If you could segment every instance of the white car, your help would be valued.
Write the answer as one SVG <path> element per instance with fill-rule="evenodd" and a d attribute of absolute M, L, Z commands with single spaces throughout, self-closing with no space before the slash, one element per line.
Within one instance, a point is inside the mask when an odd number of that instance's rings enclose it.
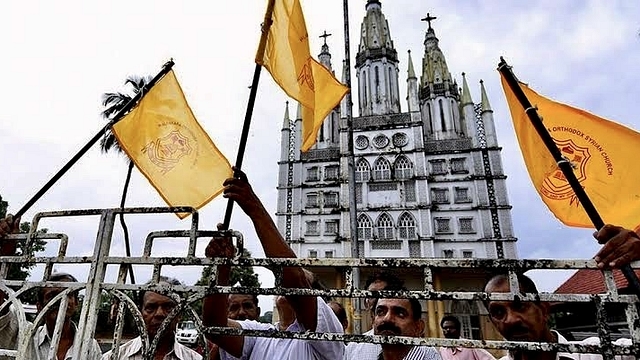
<path fill-rule="evenodd" d="M 176 340 L 180 343 L 191 345 L 195 345 L 198 341 L 198 332 L 195 325 L 193 321 L 186 321 L 179 324 L 176 333 Z"/>

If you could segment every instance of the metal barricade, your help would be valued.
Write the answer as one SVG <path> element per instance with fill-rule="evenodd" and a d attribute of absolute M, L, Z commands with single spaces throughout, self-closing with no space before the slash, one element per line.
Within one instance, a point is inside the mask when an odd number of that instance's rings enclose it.
<path fill-rule="evenodd" d="M 62 327 L 63 315 L 67 307 L 67 295 L 74 291 L 84 290 L 85 294 L 81 309 L 74 345 L 74 359 L 87 359 L 92 341 L 84 341 L 94 338 L 99 306 L 104 291 L 117 300 L 118 314 L 112 339 L 114 359 L 118 356 L 125 313 L 131 314 L 142 340 L 144 357 L 150 360 L 161 335 L 149 340 L 140 311 L 130 292 L 153 291 L 173 298 L 178 304 L 164 322 L 157 334 L 164 332 L 173 319 L 181 313 L 190 313 L 205 345 L 204 334 L 225 334 L 335 341 L 417 345 L 440 347 L 460 347 L 512 350 L 527 350 L 596 353 L 603 354 L 604 359 L 613 359 L 616 354 L 640 355 L 640 321 L 637 308 L 638 298 L 634 295 L 618 294 L 611 271 L 604 271 L 607 292 L 600 294 L 523 294 L 518 291 L 517 272 L 535 269 L 597 269 L 594 260 L 507 260 L 485 259 L 360 259 L 340 258 L 318 259 L 271 259 L 259 258 L 209 259 L 195 254 L 198 240 L 222 234 L 221 232 L 199 230 L 199 214 L 191 208 L 137 208 L 77 210 L 39 213 L 33 219 L 30 234 L 11 236 L 17 238 L 26 236 L 27 246 L 37 239 L 58 239 L 60 243 L 56 257 L 0 256 L 0 274 L 6 274 L 8 265 L 14 263 L 44 264 L 44 280 L 50 275 L 54 264 L 87 264 L 89 268 L 86 282 L 17 281 L 1 279 L 0 288 L 8 297 L 8 301 L 0 305 L 0 312 L 12 303 L 16 310 L 20 329 L 18 349 L 0 349 L 0 357 L 22 359 L 38 325 L 42 324 L 45 311 L 58 307 L 58 317 L 53 335 L 50 359 L 54 359 Z M 594 303 L 597 310 L 596 316 L 600 345 L 589 345 L 481 340 L 458 340 L 452 339 L 322 333 L 307 332 L 303 333 L 245 330 L 222 327 L 204 327 L 192 305 L 208 294 L 306 295 L 348 298 L 411 298 L 429 301 L 485 301 L 489 300 Z M 167 286 L 158 283 L 163 266 L 209 266 L 223 264 L 237 266 L 256 266 L 272 269 L 276 277 L 275 287 L 253 288 L 215 285 L 215 271 L 211 271 L 211 286 Z M 115 219 L 118 214 L 176 213 L 191 212 L 191 228 L 187 230 L 156 231 L 149 233 L 144 243 L 141 257 L 110 256 Z M 488 269 L 509 274 L 512 293 L 488 293 L 473 291 L 441 291 L 434 287 L 434 272 L 445 269 Z M 37 234 L 38 225 L 42 219 L 53 217 L 78 217 L 99 216 L 98 229 L 92 256 L 66 256 L 67 247 L 74 243 L 64 234 Z M 400 268 L 421 269 L 423 288 L 419 290 L 373 292 L 361 289 L 353 283 L 352 268 Z M 325 290 L 281 288 L 282 268 L 288 266 L 340 268 L 344 275 L 345 287 Z M 56 287 L 65 289 L 40 311 L 33 324 L 28 323 L 18 297 L 27 291 L 41 287 Z M 627 346 L 612 344 L 605 305 L 610 303 L 625 304 L 629 336 L 633 345 Z M 188 256 L 151 256 L 153 247 L 158 238 L 184 238 Z M 150 284 L 125 284 L 125 274 L 132 265 L 145 265 L 153 267 Z M 104 282 L 108 265 L 119 266 L 118 281 Z M 232 235 L 238 248 L 243 249 L 243 238 L 241 233 L 234 231 Z M 640 263 L 635 263 L 633 268 L 639 268 Z"/>

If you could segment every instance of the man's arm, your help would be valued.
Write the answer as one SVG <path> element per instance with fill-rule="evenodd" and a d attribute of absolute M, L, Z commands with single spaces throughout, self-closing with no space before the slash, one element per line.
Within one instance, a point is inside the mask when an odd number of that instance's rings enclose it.
<path fill-rule="evenodd" d="M 202 321 L 204 326 L 225 326 L 237 328 L 241 328 L 240 324 L 234 320 L 228 319 L 228 294 L 214 294 L 205 297 L 203 300 Z M 237 358 L 241 357 L 243 351 L 244 341 L 244 337 L 238 336 L 207 335 L 207 338 L 231 355 Z M 230 237 L 212 238 L 205 251 L 206 256 L 212 258 L 216 257 L 227 258 L 232 258 L 236 252 Z M 217 285 L 221 286 L 225 286 L 229 285 L 231 267 L 222 265 L 217 267 Z"/>
<path fill-rule="evenodd" d="M 234 168 L 236 177 L 228 179 L 224 182 L 224 196 L 236 202 L 251 219 L 266 256 L 270 258 L 293 258 L 297 256 L 282 237 L 271 217 L 259 199 L 253 191 L 244 173 Z M 287 299 L 295 311 L 297 320 L 306 330 L 315 331 L 317 323 L 317 306 L 316 297 L 310 296 L 287 296 Z M 290 288 L 311 288 L 302 269 L 298 267 L 285 267 L 283 273 L 282 286 Z"/>
<path fill-rule="evenodd" d="M 607 224 L 593 235 L 600 244 L 604 244 L 600 251 L 593 257 L 600 268 L 608 268 L 621 267 L 633 261 L 640 259 L 640 237 L 634 231 L 617 226 Z"/>

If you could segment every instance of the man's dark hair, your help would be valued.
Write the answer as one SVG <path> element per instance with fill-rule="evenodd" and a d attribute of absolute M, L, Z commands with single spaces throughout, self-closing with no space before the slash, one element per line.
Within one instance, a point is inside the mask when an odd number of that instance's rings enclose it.
<path fill-rule="evenodd" d="M 334 304 L 337 306 L 338 310 L 336 313 L 336 315 L 340 323 L 344 323 L 348 321 L 347 314 L 345 308 L 340 303 L 335 301 L 332 301 L 328 304 Z"/>
<path fill-rule="evenodd" d="M 311 289 L 318 290 L 322 290 L 324 291 L 329 290 L 327 286 L 321 281 L 315 273 L 309 270 L 305 269 L 302 270 L 304 271 L 307 278 L 307 279 L 310 283 Z M 321 297 L 325 302 L 329 302 L 332 298 L 328 296 L 321 296 Z"/>
<path fill-rule="evenodd" d="M 64 282 L 78 282 L 78 280 L 72 275 L 68 273 L 62 272 L 55 272 L 48 277 L 47 281 Z M 45 287 L 38 288 L 37 296 L 37 300 L 40 304 L 44 305 L 44 291 Z M 78 299 L 78 291 L 73 291 L 72 293 L 76 300 Z"/>
<path fill-rule="evenodd" d="M 367 288 L 373 283 L 377 281 L 383 281 L 387 283 L 387 287 L 400 288 L 404 287 L 404 281 L 398 278 L 397 276 L 390 272 L 385 270 L 377 271 L 368 277 L 365 284 L 365 288 Z"/>
<path fill-rule="evenodd" d="M 174 278 L 165 276 L 159 276 L 159 278 L 157 284 L 164 283 L 166 283 L 173 286 L 179 286 L 183 285 L 180 281 Z M 144 304 L 144 297 L 146 293 L 149 290 L 140 290 L 138 293 L 138 305 L 142 308 Z M 144 284 L 147 285 L 154 284 L 154 282 L 151 278 L 147 283 Z"/>
<path fill-rule="evenodd" d="M 422 316 L 422 307 L 419 300 L 413 298 L 409 298 L 410 305 L 412 309 L 413 316 L 412 316 L 414 320 L 419 320 Z M 409 290 L 403 286 L 388 286 L 383 290 L 404 291 Z M 383 298 L 376 298 L 373 306 L 372 311 L 375 317 L 375 309 L 377 306 L 377 301 Z"/>
<path fill-rule="evenodd" d="M 456 317 L 452 315 L 447 315 L 442 318 L 440 324 L 441 328 L 444 324 L 444 323 L 448 321 L 453 323 L 457 330 L 459 330 L 461 329 L 461 325 L 460 320 Z"/>
<path fill-rule="evenodd" d="M 254 294 L 235 294 L 231 293 L 230 295 L 229 293 L 229 297 L 233 295 L 242 295 L 251 296 L 253 304 L 257 307 L 259 306 L 259 302 L 258 295 Z"/>
<path fill-rule="evenodd" d="M 519 292 L 523 294 L 528 293 L 538 294 L 539 292 L 535 284 L 531 278 L 526 275 L 522 273 L 516 273 L 517 281 L 518 279 Z M 509 275 L 505 273 L 501 273 L 493 276 L 488 280 L 483 288 L 483 291 L 489 284 L 500 285 L 505 283 L 509 284 Z M 489 304 L 488 300 L 484 300 L 482 301 L 487 310 Z"/>

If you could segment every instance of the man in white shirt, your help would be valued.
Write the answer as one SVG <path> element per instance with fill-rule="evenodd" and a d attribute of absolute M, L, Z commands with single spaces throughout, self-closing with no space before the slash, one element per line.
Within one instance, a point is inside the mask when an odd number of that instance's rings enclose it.
<path fill-rule="evenodd" d="M 173 298 L 151 291 L 143 291 L 139 299 L 141 312 L 149 338 L 149 345 L 158 333 L 161 325 L 177 304 Z M 173 360 L 199 360 L 203 357 L 195 351 L 181 344 L 175 340 L 175 331 L 177 323 L 181 320 L 176 316 L 161 335 L 154 353 L 154 359 Z M 142 340 L 140 336 L 120 345 L 117 360 L 144 360 Z M 183 285 L 176 279 L 160 276 L 158 284 L 161 285 L 172 286 Z M 102 360 L 107 360 L 111 359 L 113 349 L 102 356 Z"/>
<path fill-rule="evenodd" d="M 51 342 L 57 319 L 59 305 L 55 304 L 48 309 L 44 317 L 44 324 L 37 327 L 34 332 L 32 338 L 27 347 L 25 359 L 44 360 L 48 359 L 52 344 Z M 73 359 L 75 335 L 78 329 L 71 319 L 79 306 L 77 290 L 68 294 L 67 301 L 67 307 L 63 321 L 60 338 L 55 358 L 60 360 Z M 17 350 L 19 341 L 18 335 L 20 330 L 17 310 L 13 304 L 7 304 L 0 312 L 0 349 Z M 0 221 L 0 256 L 11 256 L 16 254 L 16 241 L 5 239 L 6 234 L 17 233 L 19 228 L 19 220 L 10 216 Z M 40 314 L 52 299 L 65 290 L 65 288 L 49 287 L 38 288 L 36 306 Z M 70 274 L 58 272 L 51 275 L 47 281 L 64 282 L 77 282 L 76 278 Z M 87 343 L 90 347 L 89 354 L 89 359 L 100 359 L 101 353 L 98 343 L 94 338 Z M 0 306 L 6 302 L 6 294 L 0 290 Z M 0 356 L 1 360 L 14 358 Z"/>
<path fill-rule="evenodd" d="M 234 357 L 252 360 L 305 360 L 309 359 L 326 360 L 342 359 L 344 346 L 340 341 L 305 340 L 240 336 L 211 335 L 210 340 L 219 345 L 221 358 L 225 360 Z M 270 258 L 296 258 L 295 254 L 282 237 L 271 217 L 251 188 L 244 173 L 236 170 L 234 178 L 227 179 L 224 184 L 224 196 L 236 202 L 251 219 L 266 256 Z M 285 330 L 295 332 L 304 332 L 308 331 L 330 333 L 342 333 L 342 327 L 332 310 L 320 297 L 308 296 L 287 296 L 278 300 L 287 302 L 295 313 L 295 319 Z M 203 325 L 208 326 L 226 326 L 235 328 L 279 331 L 274 325 L 260 323 L 253 321 L 236 321 L 227 318 L 227 294 L 218 294 L 205 297 L 203 305 Z M 289 288 L 310 288 L 311 286 L 304 271 L 298 267 L 283 268 L 282 286 Z M 208 257 L 233 257 L 236 251 L 229 237 L 213 238 L 205 250 Z M 230 266 L 218 266 L 218 285 L 229 285 Z"/>

